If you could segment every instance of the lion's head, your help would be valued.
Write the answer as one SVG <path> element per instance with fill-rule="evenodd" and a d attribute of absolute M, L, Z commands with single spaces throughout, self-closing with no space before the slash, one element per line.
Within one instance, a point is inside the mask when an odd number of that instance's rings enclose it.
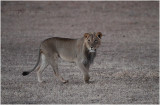
<path fill-rule="evenodd" d="M 97 48 L 98 48 L 101 43 L 102 33 L 100 32 L 94 33 L 96 32 L 92 33 L 85 33 L 84 36 L 84 42 L 90 53 L 91 52 L 95 52 Z"/>

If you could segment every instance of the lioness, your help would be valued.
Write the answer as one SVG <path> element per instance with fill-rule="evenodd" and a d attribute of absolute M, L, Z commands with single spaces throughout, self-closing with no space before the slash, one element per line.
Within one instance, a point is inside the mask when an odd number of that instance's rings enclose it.
<path fill-rule="evenodd" d="M 64 78 L 60 76 L 58 70 L 58 58 L 62 58 L 64 60 L 71 62 L 75 62 L 76 64 L 83 73 L 84 75 L 84 79 L 85 83 L 89 83 L 90 76 L 89 75 L 89 70 L 90 64 L 92 64 L 94 59 L 96 55 L 96 50 L 99 46 L 101 43 L 102 32 L 96 32 L 98 33 L 93 32 L 95 33 L 85 33 L 83 37 L 78 39 L 61 38 L 57 37 L 50 38 L 43 41 L 40 46 L 38 61 L 34 68 L 32 70 L 23 72 L 22 74 L 23 76 L 27 75 L 32 72 L 32 71 L 37 70 L 37 74 L 38 80 L 39 82 L 43 82 L 41 76 L 42 73 L 47 66 L 50 65 L 52 66 L 54 73 L 58 79 L 64 83 L 68 82 L 69 81 L 62 79 Z"/>

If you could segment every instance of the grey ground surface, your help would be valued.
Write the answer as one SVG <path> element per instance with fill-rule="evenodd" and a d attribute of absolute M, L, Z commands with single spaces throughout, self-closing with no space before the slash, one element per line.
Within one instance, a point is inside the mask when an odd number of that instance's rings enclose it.
<path fill-rule="evenodd" d="M 2 58 L 1 77 L 1 100 L 2 104 L 27 104 L 31 103 L 34 104 L 38 103 L 45 104 L 56 103 L 63 104 L 67 103 L 70 104 L 83 103 L 120 104 L 130 104 L 128 103 L 137 104 L 158 104 L 159 80 L 158 60 L 159 54 L 159 37 L 158 33 L 159 29 L 158 22 L 159 11 L 158 2 L 2 2 L 1 16 L 2 20 L 1 51 Z M 35 71 L 25 77 L 20 74 L 24 71 L 32 69 L 36 63 L 38 55 L 38 49 L 41 42 L 42 41 L 47 38 L 56 36 L 60 37 L 77 38 L 81 38 L 85 32 L 96 32 L 101 31 L 104 35 L 102 39 L 102 44 L 98 50 L 96 59 L 90 69 L 91 83 L 87 84 L 84 83 L 81 71 L 77 68 L 75 64 L 59 60 L 59 69 L 61 74 L 64 78 L 69 80 L 69 83 L 63 84 L 56 79 L 50 66 L 43 72 L 43 79 L 47 82 L 42 84 L 38 83 Z"/>

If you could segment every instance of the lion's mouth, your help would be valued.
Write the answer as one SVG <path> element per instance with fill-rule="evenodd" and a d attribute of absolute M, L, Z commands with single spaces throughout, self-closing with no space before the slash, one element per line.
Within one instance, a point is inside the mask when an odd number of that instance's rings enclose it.
<path fill-rule="evenodd" d="M 96 52 L 96 49 L 90 49 L 89 52 Z"/>

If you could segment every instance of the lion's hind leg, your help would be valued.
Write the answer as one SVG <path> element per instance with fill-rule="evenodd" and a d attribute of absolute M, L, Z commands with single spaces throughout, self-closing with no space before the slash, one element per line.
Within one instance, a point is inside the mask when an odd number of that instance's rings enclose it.
<path fill-rule="evenodd" d="M 38 82 L 43 82 L 42 79 L 42 75 L 41 77 L 43 70 L 44 72 L 44 70 L 48 65 L 48 63 L 46 57 L 43 53 L 41 53 L 40 62 L 39 66 L 38 64 L 37 74 Z"/>
<path fill-rule="evenodd" d="M 66 80 L 61 76 L 60 75 L 58 69 L 58 56 L 59 55 L 55 54 L 53 56 L 49 58 L 49 62 L 53 69 L 55 75 L 61 82 L 66 83 L 69 81 L 67 80 Z"/>

